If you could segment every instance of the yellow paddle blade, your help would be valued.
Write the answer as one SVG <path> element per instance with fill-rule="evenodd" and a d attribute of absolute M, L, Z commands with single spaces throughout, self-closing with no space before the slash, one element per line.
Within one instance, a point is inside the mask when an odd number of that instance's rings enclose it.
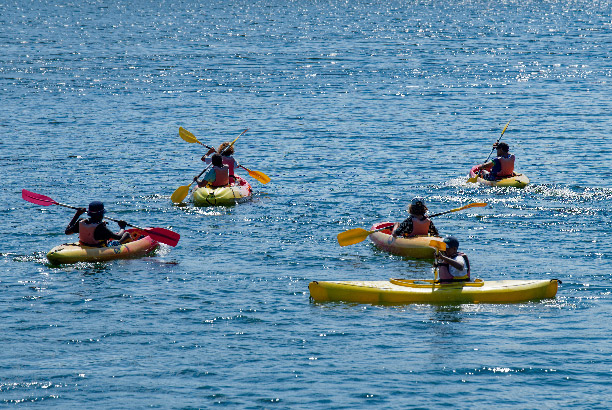
<path fill-rule="evenodd" d="M 467 182 L 471 183 L 475 183 L 477 182 L 477 178 L 479 177 L 475 176 L 471 178 L 468 178 Z"/>
<path fill-rule="evenodd" d="M 472 203 L 468 204 L 458 208 L 456 208 L 450 211 L 450 212 L 454 212 L 470 208 L 477 207 L 486 207 L 487 205 L 487 203 Z"/>
<path fill-rule="evenodd" d="M 429 242 L 429 246 L 435 248 L 439 251 L 445 251 L 446 249 L 446 243 L 441 239 L 434 239 L 436 240 L 432 240 Z"/>
<path fill-rule="evenodd" d="M 269 183 L 271 179 L 265 174 L 263 172 L 255 171 L 245 168 L 248 172 L 251 177 L 257 180 L 263 184 L 265 184 Z"/>
<path fill-rule="evenodd" d="M 505 132 L 507 128 L 512 120 L 511 118 L 503 129 L 501 133 L 500 139 L 502 137 Z"/>
<path fill-rule="evenodd" d="M 179 136 L 184 140 L 190 143 L 197 143 L 201 145 L 203 144 L 192 134 L 192 133 L 181 127 L 179 127 Z"/>
<path fill-rule="evenodd" d="M 171 197 L 171 201 L 174 203 L 181 203 L 187 196 L 189 192 L 190 185 L 181 186 L 175 190 Z"/>
<path fill-rule="evenodd" d="M 368 231 L 364 229 L 360 228 L 356 228 L 341 233 L 337 235 L 337 239 L 340 246 L 346 246 L 354 244 L 359 243 L 366 239 L 373 231 Z"/>

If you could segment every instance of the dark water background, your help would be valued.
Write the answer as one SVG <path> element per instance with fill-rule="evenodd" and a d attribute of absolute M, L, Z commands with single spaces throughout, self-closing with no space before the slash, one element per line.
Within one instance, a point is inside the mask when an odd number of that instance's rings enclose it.
<path fill-rule="evenodd" d="M 394 408 L 610 408 L 612 374 L 610 241 L 611 237 L 612 5 L 609 1 L 396 1 L 72 2 L 0 0 L 0 149 L 2 160 L 0 275 L 0 403 L 9 407 L 80 408 Z M 389 256 L 365 242 L 341 249 L 336 242 L 337 232 L 406 217 L 405 207 L 413 196 L 423 196 L 434 213 L 485 200 L 490 205 L 437 218 L 440 233 L 458 236 L 477 276 L 486 279 L 562 279 L 557 299 L 516 305 L 394 306 L 310 303 L 307 286 L 310 280 L 430 278 L 431 263 Z M 110 216 L 143 226 L 167 227 L 183 235 L 177 248 L 164 247 L 155 258 L 52 268 L 46 263 L 45 252 L 68 239 L 62 233 L 73 212 L 62 207 L 40 207 L 21 200 L 23 188 L 81 207 L 96 199 L 104 201 Z M 181 125 L 206 144 L 217 145 L 250 128 L 236 143 L 236 156 L 246 167 L 267 173 L 273 181 L 265 186 L 252 179 L 254 200 L 236 207 L 208 209 L 171 205 L 170 194 L 201 171 L 202 147 L 182 141 L 176 133 Z M 483 161 L 509 119 L 513 119 L 503 138 L 517 157 L 517 167 L 532 179 L 526 190 L 482 188 L 464 183 L 470 166 Z"/>

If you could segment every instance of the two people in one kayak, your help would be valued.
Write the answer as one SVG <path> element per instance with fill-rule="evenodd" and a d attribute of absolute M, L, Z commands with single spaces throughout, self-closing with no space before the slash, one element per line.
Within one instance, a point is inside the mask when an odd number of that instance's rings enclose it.
<path fill-rule="evenodd" d="M 223 142 L 216 151 L 213 147 L 209 147 L 209 151 L 200 159 L 208 165 L 212 165 L 211 169 L 206 173 L 200 182 L 196 177 L 194 180 L 198 185 L 200 187 L 206 186 L 219 187 L 226 186 L 236 181 L 234 170 L 240 166 L 237 161 L 233 158 L 234 148 L 229 142 Z M 210 157 L 208 156 L 214 154 Z"/>
<path fill-rule="evenodd" d="M 105 212 L 103 203 L 98 201 L 92 201 L 89 205 L 88 209 L 83 208 L 79 208 L 65 230 L 66 235 L 77 233 L 79 234 L 79 242 L 84 245 L 96 247 L 106 246 L 108 241 L 116 240 L 120 243 L 124 243 L 131 238 L 130 233 L 125 231 L 127 224 L 125 221 L 118 221 L 120 231 L 117 233 L 112 232 L 107 226 L 103 219 Z M 86 212 L 90 218 L 84 219 L 78 219 Z"/>
<path fill-rule="evenodd" d="M 425 215 L 428 209 L 425 205 L 423 199 L 417 197 L 412 200 L 408 210 L 410 215 L 403 222 L 394 224 L 391 234 L 395 237 L 401 236 L 404 237 L 410 237 L 426 235 L 435 236 L 439 236 L 438 232 L 431 220 Z"/>
<path fill-rule="evenodd" d="M 508 144 L 503 142 L 492 145 L 496 150 L 497 157 L 487 162 L 476 167 L 475 170 L 482 178 L 490 181 L 494 181 L 514 176 L 515 175 L 514 170 L 515 156 L 509 153 L 509 148 Z"/>

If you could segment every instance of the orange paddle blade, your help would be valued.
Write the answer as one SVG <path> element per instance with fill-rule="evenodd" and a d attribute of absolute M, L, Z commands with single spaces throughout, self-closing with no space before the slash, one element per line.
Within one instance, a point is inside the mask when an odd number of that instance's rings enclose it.
<path fill-rule="evenodd" d="M 251 170 L 245 167 L 241 167 L 248 171 L 249 175 L 263 184 L 268 184 L 271 180 L 265 173 L 258 171 Z"/>
<path fill-rule="evenodd" d="M 368 231 L 364 229 L 360 228 L 356 228 L 341 233 L 337 235 L 337 239 L 340 246 L 346 246 L 362 242 L 364 240 L 375 231 Z"/>
<path fill-rule="evenodd" d="M 171 197 L 171 201 L 174 203 L 181 203 L 187 196 L 189 192 L 190 185 L 181 186 L 175 190 Z"/>
<path fill-rule="evenodd" d="M 446 243 L 441 239 L 434 239 L 429 242 L 429 246 L 434 248 L 438 250 L 439 251 L 445 251 L 446 249 Z"/>

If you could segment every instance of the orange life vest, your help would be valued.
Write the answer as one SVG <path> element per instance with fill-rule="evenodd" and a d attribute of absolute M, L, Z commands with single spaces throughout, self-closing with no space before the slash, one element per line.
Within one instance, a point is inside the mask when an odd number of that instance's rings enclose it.
<path fill-rule="evenodd" d="M 235 168 L 236 168 L 238 164 L 237 163 L 235 159 L 231 156 L 222 156 L 223 164 L 224 165 L 228 167 L 229 175 L 230 177 L 234 177 Z M 210 164 L 212 163 L 212 159 L 210 158 L 206 158 L 205 161 L 206 164 Z"/>
<path fill-rule="evenodd" d="M 424 217 L 422 218 L 414 216 L 412 218 L 412 231 L 409 236 L 428 235 L 431 222 L 428 218 Z"/>
<path fill-rule="evenodd" d="M 213 170 L 215 171 L 215 179 L 211 184 L 212 187 L 220 187 L 225 186 L 229 184 L 229 171 L 228 167 L 221 167 L 213 166 Z"/>
<path fill-rule="evenodd" d="M 80 243 L 88 246 L 92 246 L 99 247 L 104 245 L 105 241 L 96 240 L 94 236 L 95 231 L 98 226 L 105 222 L 100 222 L 90 223 L 89 220 L 81 220 L 79 223 L 79 239 Z"/>
<path fill-rule="evenodd" d="M 495 176 L 499 179 L 512 176 L 514 175 L 514 171 L 515 155 L 510 155 L 507 157 L 497 157 L 498 162 L 499 161 L 501 169 Z"/>

